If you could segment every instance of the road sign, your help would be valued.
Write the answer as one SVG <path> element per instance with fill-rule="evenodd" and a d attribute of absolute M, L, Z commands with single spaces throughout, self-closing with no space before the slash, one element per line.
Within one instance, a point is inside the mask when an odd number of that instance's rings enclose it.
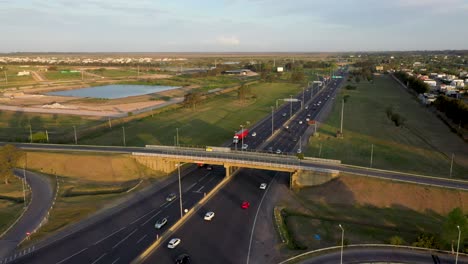
<path fill-rule="evenodd" d="M 290 102 L 297 102 L 300 100 L 296 98 L 286 98 L 282 100 L 285 100 L 283 101 Z"/>
<path fill-rule="evenodd" d="M 339 79 L 344 77 L 342 76 L 334 76 L 336 75 L 332 76 L 332 79 Z"/>

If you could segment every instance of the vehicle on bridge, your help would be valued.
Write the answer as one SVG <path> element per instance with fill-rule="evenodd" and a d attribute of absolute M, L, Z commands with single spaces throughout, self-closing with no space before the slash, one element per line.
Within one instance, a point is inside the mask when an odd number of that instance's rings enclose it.
<path fill-rule="evenodd" d="M 179 245 L 181 243 L 181 239 L 179 238 L 172 238 L 169 242 L 167 247 L 171 249 L 173 249 Z"/>
<path fill-rule="evenodd" d="M 235 134 L 233 138 L 233 143 L 235 144 L 239 143 L 239 141 L 246 137 L 247 137 L 247 136 L 249 132 L 249 131 L 250 130 L 242 128 L 244 129 L 242 129 Z"/>
<path fill-rule="evenodd" d="M 214 212 L 207 212 L 204 217 L 204 220 L 209 221 L 211 221 L 213 218 L 215 214 Z"/>

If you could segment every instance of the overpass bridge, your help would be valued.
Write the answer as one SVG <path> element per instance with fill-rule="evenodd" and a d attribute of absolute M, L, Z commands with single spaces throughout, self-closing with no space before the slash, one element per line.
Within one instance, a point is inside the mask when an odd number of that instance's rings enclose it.
<path fill-rule="evenodd" d="M 264 152 L 252 151 L 240 151 L 222 147 L 189 148 L 185 147 L 146 145 L 146 150 L 154 150 L 150 152 L 131 152 L 136 159 L 147 166 L 157 170 L 168 171 L 172 171 L 178 163 L 199 163 L 224 166 L 226 170 L 226 176 L 229 177 L 237 168 L 247 168 L 278 171 L 291 172 L 295 176 L 307 174 L 316 174 L 337 176 L 339 171 L 333 169 L 313 166 L 312 162 L 320 162 L 325 163 L 340 164 L 340 162 L 335 160 L 316 159 L 302 160 L 294 155 L 288 154 L 273 154 Z"/>

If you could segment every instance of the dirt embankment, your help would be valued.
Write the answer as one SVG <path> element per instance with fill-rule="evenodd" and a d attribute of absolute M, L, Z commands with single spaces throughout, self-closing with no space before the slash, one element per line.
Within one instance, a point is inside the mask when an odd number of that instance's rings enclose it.
<path fill-rule="evenodd" d="M 310 201 L 318 201 L 331 204 L 360 205 L 368 205 L 378 207 L 398 207 L 405 208 L 420 212 L 433 211 L 440 214 L 445 215 L 454 208 L 459 207 L 464 211 L 468 211 L 468 192 L 440 188 L 430 187 L 414 184 L 400 183 L 358 176 L 340 176 L 339 178 L 320 186 L 304 189 L 301 192 L 301 196 Z"/>

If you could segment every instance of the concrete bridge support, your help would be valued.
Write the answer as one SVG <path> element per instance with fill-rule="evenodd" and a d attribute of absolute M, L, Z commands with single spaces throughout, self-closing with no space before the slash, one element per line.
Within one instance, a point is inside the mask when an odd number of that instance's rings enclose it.
<path fill-rule="evenodd" d="M 226 178 L 228 178 L 235 174 L 235 173 L 238 169 L 238 167 L 232 166 L 231 166 L 228 164 L 224 164 L 224 166 L 226 170 Z"/>
<path fill-rule="evenodd" d="M 160 171 L 167 173 L 170 173 L 177 169 L 177 166 L 178 162 L 168 159 L 162 157 L 148 156 L 133 156 L 137 162 L 153 170 Z"/>
<path fill-rule="evenodd" d="M 299 189 L 304 187 L 320 185 L 329 181 L 339 176 L 339 171 L 304 171 L 300 170 L 294 172 L 291 176 L 291 188 L 295 189 Z"/>

